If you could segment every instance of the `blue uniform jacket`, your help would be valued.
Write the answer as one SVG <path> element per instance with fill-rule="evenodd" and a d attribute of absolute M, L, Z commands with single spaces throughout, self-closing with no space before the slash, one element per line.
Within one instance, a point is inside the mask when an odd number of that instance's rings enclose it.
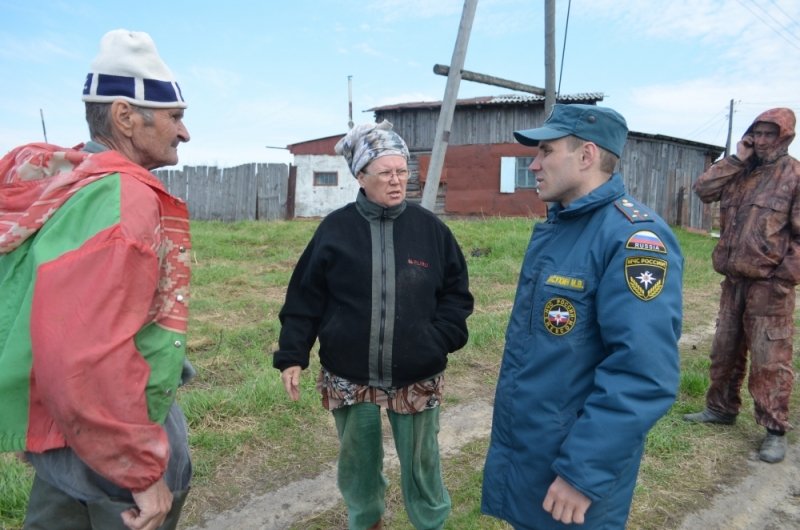
<path fill-rule="evenodd" d="M 510 521 L 518 529 L 566 528 L 541 508 L 547 490 L 557 474 L 593 501 L 582 529 L 621 529 L 625 526 L 647 432 L 674 402 L 679 380 L 678 340 L 681 332 L 683 259 L 673 231 L 655 213 L 626 194 L 620 174 L 614 174 L 608 182 L 564 208 L 557 204 L 550 208 L 547 221 L 536 225 L 523 262 L 517 292 L 506 335 L 506 344 L 497 387 L 491 438 L 484 473 L 482 512 Z"/>

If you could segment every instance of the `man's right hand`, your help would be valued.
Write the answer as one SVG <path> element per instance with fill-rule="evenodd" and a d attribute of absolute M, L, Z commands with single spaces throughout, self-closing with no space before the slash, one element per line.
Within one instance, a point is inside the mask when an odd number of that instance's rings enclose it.
<path fill-rule="evenodd" d="M 141 492 L 132 494 L 137 507 L 122 512 L 121 516 L 125 525 L 132 530 L 155 530 L 162 525 L 172 506 L 173 495 L 167 486 L 163 478 L 161 478 L 147 489 Z"/>
<path fill-rule="evenodd" d="M 754 151 L 754 141 L 751 135 L 745 135 L 737 144 L 737 151 L 736 155 L 740 160 L 745 161 L 751 157 Z"/>
<path fill-rule="evenodd" d="M 299 385 L 302 368 L 299 366 L 292 366 L 285 369 L 281 372 L 281 376 L 286 392 L 293 401 L 298 401 L 300 394 Z"/>
<path fill-rule="evenodd" d="M 543 509 L 552 515 L 553 519 L 564 524 L 575 524 L 580 525 L 585 522 L 585 514 L 591 504 L 591 500 L 580 492 L 559 476 L 558 475 L 549 488 L 543 503 Z"/>

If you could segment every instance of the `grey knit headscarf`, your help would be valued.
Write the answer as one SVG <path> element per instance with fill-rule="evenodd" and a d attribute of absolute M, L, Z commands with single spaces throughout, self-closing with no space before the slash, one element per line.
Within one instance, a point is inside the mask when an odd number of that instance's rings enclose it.
<path fill-rule="evenodd" d="M 335 145 L 335 152 L 345 158 L 354 177 L 375 158 L 388 155 L 397 155 L 409 158 L 409 151 L 405 142 L 398 134 L 391 130 L 393 125 L 385 120 L 379 123 L 362 124 L 354 127 Z"/>

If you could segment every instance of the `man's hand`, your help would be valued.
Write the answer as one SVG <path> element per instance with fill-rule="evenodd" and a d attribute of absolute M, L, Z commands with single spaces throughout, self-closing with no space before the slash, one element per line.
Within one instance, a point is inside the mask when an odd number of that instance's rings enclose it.
<path fill-rule="evenodd" d="M 554 519 L 565 524 L 583 524 L 585 514 L 591 504 L 591 500 L 574 488 L 568 483 L 558 476 L 549 488 L 543 503 L 544 510 L 551 514 Z"/>
<path fill-rule="evenodd" d="M 293 401 L 298 401 L 300 394 L 299 388 L 300 376 L 302 369 L 300 366 L 292 366 L 285 369 L 281 372 L 281 376 L 286 392 Z"/>
<path fill-rule="evenodd" d="M 147 489 L 141 492 L 132 494 L 137 508 L 127 510 L 121 513 L 124 524 L 132 530 L 155 530 L 163 523 L 171 508 L 173 497 L 163 478 L 161 478 Z"/>
<path fill-rule="evenodd" d="M 737 144 L 737 151 L 736 155 L 740 160 L 745 161 L 751 157 L 754 151 L 754 142 L 753 137 L 749 135 L 745 135 Z"/>

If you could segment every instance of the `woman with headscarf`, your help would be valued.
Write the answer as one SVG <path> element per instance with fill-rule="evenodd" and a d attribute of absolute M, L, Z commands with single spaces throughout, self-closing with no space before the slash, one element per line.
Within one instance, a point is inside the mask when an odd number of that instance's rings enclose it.
<path fill-rule="evenodd" d="M 432 213 L 406 201 L 409 152 L 404 140 L 385 122 L 355 126 L 336 144 L 335 151 L 344 157 L 361 187 L 355 201 L 333 212 L 322 221 L 293 271 L 280 317 L 282 329 L 272 365 L 279 370 L 289 398 L 298 400 L 300 372 L 309 366 L 310 350 L 318 337 L 321 369 L 317 382 L 323 406 L 333 413 L 340 443 L 337 482 L 348 509 L 350 530 L 381 529 L 386 479 L 383 473 L 383 452 L 380 409 L 386 409 L 401 467 L 401 487 L 409 519 L 416 529 L 441 529 L 452 505 L 442 479 L 438 441 L 439 413 L 448 354 L 464 346 L 468 337 L 466 321 L 473 308 L 465 259 L 450 229 Z"/>

